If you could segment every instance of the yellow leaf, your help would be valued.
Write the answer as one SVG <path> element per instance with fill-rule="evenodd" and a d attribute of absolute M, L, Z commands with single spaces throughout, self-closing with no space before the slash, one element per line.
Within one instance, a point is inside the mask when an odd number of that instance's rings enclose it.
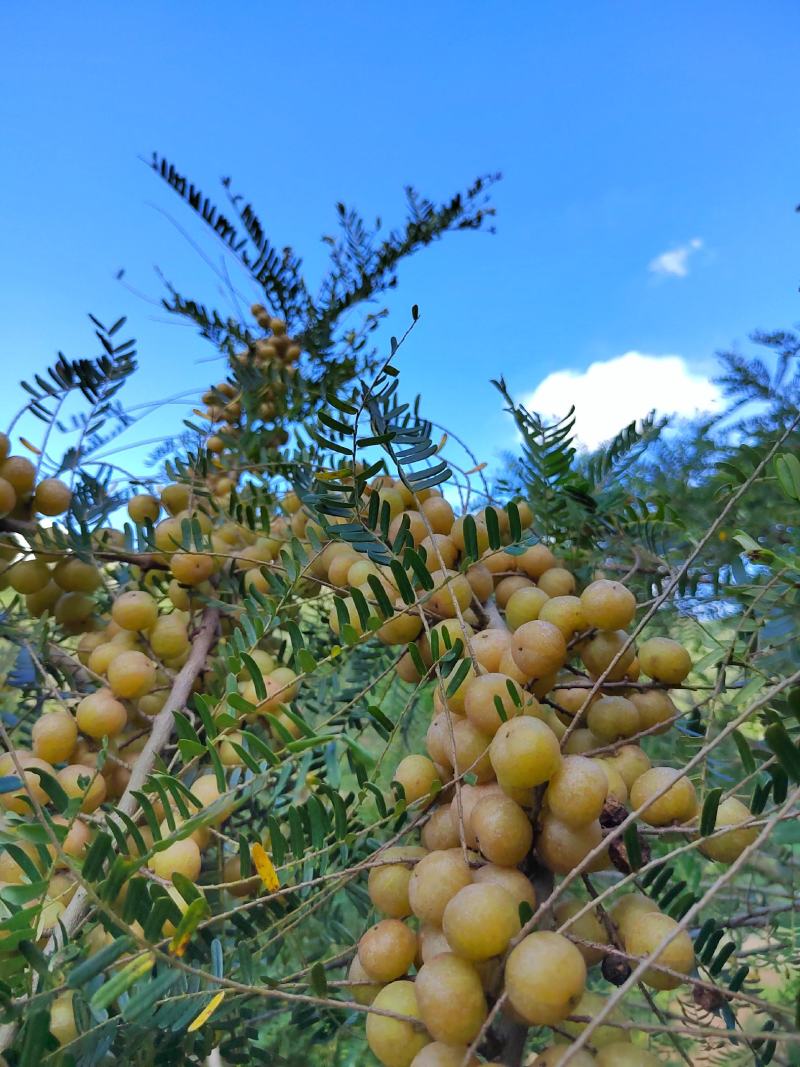
<path fill-rule="evenodd" d="M 437 447 L 437 452 L 441 452 L 445 446 L 447 442 L 448 438 L 448 434 L 444 433 Z"/>
<path fill-rule="evenodd" d="M 20 437 L 19 439 L 23 446 L 33 453 L 38 456 L 41 455 L 41 450 L 35 446 L 24 437 Z"/>
<path fill-rule="evenodd" d="M 187 1029 L 189 1033 L 196 1031 L 201 1028 L 210 1017 L 225 997 L 225 991 L 220 991 L 212 997 L 212 998 L 189 1025 Z"/>
<path fill-rule="evenodd" d="M 469 475 L 477 473 L 483 470 L 487 466 L 487 462 L 482 462 L 476 466 L 471 469 L 466 471 L 465 474 Z"/>
<path fill-rule="evenodd" d="M 278 877 L 272 862 L 270 858 L 262 846 L 258 843 L 251 844 L 251 857 L 255 865 L 257 871 L 265 887 L 268 891 L 272 892 L 278 889 L 280 885 Z"/>

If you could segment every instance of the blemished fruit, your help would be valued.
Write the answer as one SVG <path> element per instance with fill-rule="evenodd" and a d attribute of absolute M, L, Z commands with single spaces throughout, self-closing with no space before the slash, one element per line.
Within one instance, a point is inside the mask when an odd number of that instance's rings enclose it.
<path fill-rule="evenodd" d="M 479 961 L 499 955 L 505 951 L 511 939 L 519 932 L 520 924 L 517 904 L 509 892 L 497 883 L 483 882 L 465 886 L 448 903 L 443 913 L 442 928 L 449 945 L 455 954 L 468 960 Z"/>
<path fill-rule="evenodd" d="M 676 641 L 663 637 L 654 637 L 643 642 L 638 651 L 638 658 L 642 671 L 654 680 L 668 685 L 679 686 L 691 671 L 692 665 L 691 658 L 687 650 Z"/>
<path fill-rule="evenodd" d="M 554 624 L 538 620 L 524 623 L 513 634 L 511 649 L 513 658 L 518 667 L 529 678 L 540 678 L 562 667 L 567 657 L 567 646 L 562 632 Z"/>
<path fill-rule="evenodd" d="M 464 712 L 474 726 L 488 736 L 493 736 L 504 721 L 522 713 L 524 704 L 531 698 L 508 676 L 497 672 L 492 672 L 470 679 L 466 687 L 464 699 Z M 502 716 L 498 708 L 498 702 L 502 711 Z"/>
<path fill-rule="evenodd" d="M 564 936 L 548 931 L 538 931 L 526 936 L 509 954 L 505 967 L 505 989 L 512 1007 L 531 1025 L 555 1025 L 568 1016 L 583 994 L 586 981 L 586 965 L 578 949 Z"/>
<path fill-rule="evenodd" d="M 526 812 L 511 798 L 503 796 L 488 796 L 479 801 L 472 812 L 470 823 L 480 851 L 488 860 L 501 866 L 514 866 L 522 861 L 530 850 L 533 838 L 532 826 Z"/>
<path fill-rule="evenodd" d="M 697 799 L 694 787 L 690 780 L 679 771 L 668 767 L 653 767 L 638 777 L 633 784 L 630 791 L 630 805 L 635 810 L 646 804 L 641 815 L 642 820 L 652 826 L 664 826 L 687 821 L 695 815 L 697 807 Z"/>
<path fill-rule="evenodd" d="M 416 1054 L 430 1041 L 430 1037 L 423 1027 L 417 1026 L 412 1022 L 385 1016 L 368 1013 L 366 1025 L 366 1038 L 370 1049 L 384 1067 L 409 1067 Z M 377 993 L 371 1006 L 393 1012 L 414 1019 L 421 1019 L 415 982 L 401 980 L 390 983 Z"/>
<path fill-rule="evenodd" d="M 580 597 L 585 619 L 589 626 L 602 630 L 617 630 L 627 628 L 633 620 L 636 612 L 636 601 L 634 595 L 621 583 L 601 578 L 586 587 Z"/>
<path fill-rule="evenodd" d="M 442 953 L 420 967 L 415 983 L 420 1015 L 428 1031 L 433 1038 L 446 1044 L 467 1044 L 476 1037 L 488 1013 L 486 1000 L 480 976 L 474 964 L 451 953 Z"/>
<path fill-rule="evenodd" d="M 155 624 L 158 616 L 158 608 L 155 600 L 149 593 L 137 590 L 125 592 L 115 600 L 112 606 L 112 619 L 123 629 L 133 631 L 140 631 L 147 630 Z"/>
<path fill-rule="evenodd" d="M 394 918 L 388 918 L 379 922 L 363 934 L 358 945 L 358 957 L 362 966 L 370 978 L 382 983 L 388 983 L 405 975 L 413 962 L 417 953 L 417 938 L 413 931 L 401 920 Z"/>
<path fill-rule="evenodd" d="M 752 820 L 752 814 L 746 805 L 734 797 L 730 797 L 721 801 L 718 807 L 715 822 L 715 832 L 727 826 L 734 827 L 725 832 L 703 840 L 700 845 L 700 851 L 707 857 L 720 863 L 729 864 L 735 861 L 747 847 L 755 841 L 759 833 L 759 827 L 753 825 L 737 828 L 738 824 Z"/>

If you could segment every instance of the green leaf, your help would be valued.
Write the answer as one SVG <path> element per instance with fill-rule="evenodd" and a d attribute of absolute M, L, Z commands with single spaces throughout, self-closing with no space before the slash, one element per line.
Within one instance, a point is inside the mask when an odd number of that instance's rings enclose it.
<path fill-rule="evenodd" d="M 700 833 L 701 837 L 705 837 L 714 832 L 719 805 L 723 792 L 722 788 L 718 787 L 711 790 L 705 799 L 702 810 L 700 821 Z"/>
<path fill-rule="evenodd" d="M 791 780 L 796 783 L 800 783 L 800 751 L 794 743 L 783 725 L 779 723 L 774 723 L 765 729 L 765 740 L 776 756 L 781 765 Z"/>

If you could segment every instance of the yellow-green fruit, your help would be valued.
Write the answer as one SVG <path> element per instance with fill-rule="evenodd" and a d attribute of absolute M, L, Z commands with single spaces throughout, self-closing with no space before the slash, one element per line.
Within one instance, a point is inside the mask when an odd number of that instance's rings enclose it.
<path fill-rule="evenodd" d="M 425 557 L 427 565 L 431 569 L 435 567 L 452 569 L 458 557 L 458 548 L 452 540 L 445 533 L 434 533 L 424 538 L 420 545 L 420 549 L 425 551 Z"/>
<path fill-rule="evenodd" d="M 591 909 L 582 914 L 577 920 L 569 921 L 586 906 L 583 901 L 575 899 L 563 901 L 555 906 L 554 911 L 555 925 L 561 932 L 581 940 L 605 946 L 610 943 L 609 934 L 595 911 Z M 600 962 L 605 954 L 602 949 L 592 947 L 588 945 L 576 944 L 588 967 Z"/>
<path fill-rule="evenodd" d="M 479 973 L 472 963 L 453 954 L 445 953 L 435 957 L 421 967 L 415 982 L 420 1014 L 427 1029 L 433 1038 L 446 1044 L 468 1044 L 476 1037 L 487 1015 L 487 1005 Z"/>
<path fill-rule="evenodd" d="M 631 639 L 625 630 L 599 630 L 594 637 L 582 643 L 579 647 L 580 656 L 589 674 L 596 679 L 602 675 L 608 681 L 622 681 L 634 660 L 636 654 L 632 643 L 626 648 Z M 619 659 L 612 668 L 611 665 L 619 655 Z"/>
<path fill-rule="evenodd" d="M 155 600 L 148 592 L 133 590 L 124 593 L 115 599 L 111 612 L 112 618 L 121 628 L 132 631 L 139 631 L 148 629 L 155 624 L 158 616 L 158 608 Z"/>
<path fill-rule="evenodd" d="M 467 717 L 477 729 L 489 736 L 493 736 L 504 722 L 522 713 L 524 704 L 530 699 L 517 683 L 507 676 L 498 672 L 492 672 L 470 679 L 465 689 L 464 710 Z M 497 708 L 498 701 L 503 712 L 502 718 Z"/>
<path fill-rule="evenodd" d="M 505 965 L 505 989 L 512 1007 L 531 1025 L 555 1025 L 568 1016 L 583 994 L 586 980 L 586 965 L 578 949 L 562 935 L 546 931 L 537 931 L 524 938 L 511 952 Z"/>
<path fill-rule="evenodd" d="M 608 1022 L 594 1029 L 590 1038 L 590 1044 L 599 1049 L 610 1043 L 623 1043 L 628 1040 L 627 1031 L 613 1024 L 629 1022 L 629 1015 L 619 1007 L 612 1009 L 607 1018 Z M 571 1013 L 591 1020 L 605 1007 L 607 996 L 587 990 Z M 561 1024 L 561 1029 L 572 1038 L 578 1037 L 587 1026 L 587 1022 L 566 1020 Z"/>
<path fill-rule="evenodd" d="M 514 867 L 523 860 L 530 850 L 533 837 L 532 826 L 526 813 L 515 801 L 505 796 L 488 796 L 478 802 L 473 810 L 470 822 L 480 851 L 488 860 L 501 866 Z"/>
<path fill-rule="evenodd" d="M 527 877 L 520 871 L 512 867 L 502 867 L 488 862 L 473 871 L 473 881 L 478 884 L 494 884 L 506 890 L 514 900 L 518 913 L 520 904 L 527 903 L 534 912 L 537 903 L 535 889 Z"/>
<path fill-rule="evenodd" d="M 209 773 L 198 777 L 191 785 L 191 791 L 200 803 L 202 809 L 206 809 L 219 800 L 224 794 L 220 792 L 215 773 Z M 233 813 L 234 801 L 232 797 L 225 803 L 221 805 L 221 809 L 211 821 L 212 825 L 220 825 Z"/>
<path fill-rule="evenodd" d="M 190 837 L 174 842 L 161 851 L 154 854 L 150 861 L 151 868 L 155 874 L 166 880 L 171 880 L 175 873 L 179 873 L 192 881 L 196 880 L 200 873 L 201 867 L 201 856 L 199 847 L 193 839 Z"/>
<path fill-rule="evenodd" d="M 122 653 L 111 661 L 108 667 L 107 676 L 110 687 L 115 696 L 124 699 L 134 699 L 144 695 L 153 689 L 156 679 L 155 664 L 144 654 L 134 649 Z"/>
<path fill-rule="evenodd" d="M 536 851 L 543 864 L 551 871 L 558 874 L 568 874 L 583 861 L 588 854 L 603 844 L 603 835 L 599 821 L 595 821 L 577 828 L 571 826 L 546 812 L 541 820 L 536 842 Z M 605 869 L 609 866 L 608 850 L 604 848 L 585 869 L 588 872 Z"/>
<path fill-rule="evenodd" d="M 407 644 L 418 637 L 422 629 L 422 621 L 418 613 L 401 610 L 383 624 L 377 632 L 378 638 L 386 645 Z M 399 600 L 394 607 L 402 609 L 403 603 Z"/>
<path fill-rule="evenodd" d="M 421 921 L 440 926 L 446 905 L 457 892 L 472 881 L 471 871 L 459 848 L 438 852 L 431 852 L 416 864 L 409 881 L 408 892 L 409 900 L 412 911 Z"/>
<path fill-rule="evenodd" d="M 696 792 L 691 781 L 678 770 L 667 767 L 653 767 L 637 778 L 630 790 L 630 803 L 632 809 L 639 809 L 642 805 L 647 804 L 641 814 L 642 820 L 652 826 L 664 826 L 674 823 L 687 821 L 695 815 L 697 808 Z M 663 795 L 655 797 L 664 790 Z"/>
<path fill-rule="evenodd" d="M 455 520 L 452 506 L 442 497 L 433 496 L 421 503 L 420 509 L 434 532 L 440 534 L 448 534 L 452 527 Z"/>
<path fill-rule="evenodd" d="M 189 646 L 189 637 L 186 623 L 177 613 L 158 618 L 148 633 L 148 641 L 153 651 L 159 658 L 166 659 L 174 658 L 184 653 Z"/>
<path fill-rule="evenodd" d="M 46 564 L 37 560 L 22 560 L 11 565 L 6 572 L 8 582 L 12 589 L 18 593 L 25 595 L 35 594 L 43 590 L 50 581 L 50 571 Z"/>
<path fill-rule="evenodd" d="M 76 592 L 63 593 L 56 603 L 53 612 L 54 619 L 60 624 L 66 626 L 77 626 L 80 630 L 79 624 L 85 622 L 93 612 L 95 608 L 95 601 L 87 594 Z"/>
<path fill-rule="evenodd" d="M 0 476 L 11 485 L 18 497 L 27 497 L 32 491 L 34 486 L 36 471 L 34 464 L 26 458 L 21 456 L 9 456 L 0 466 Z"/>
<path fill-rule="evenodd" d="M 474 595 L 481 603 L 485 603 L 489 598 L 494 588 L 494 584 L 492 575 L 488 568 L 481 563 L 476 563 L 469 567 L 465 574 Z"/>
<path fill-rule="evenodd" d="M 464 611 L 469 606 L 472 596 L 472 589 L 465 576 L 453 571 L 434 570 L 431 575 L 434 585 L 434 591 L 428 596 L 425 606 L 439 618 L 452 618 L 457 616 L 459 611 Z"/>
<path fill-rule="evenodd" d="M 54 999 L 50 1007 L 50 1017 L 48 1027 L 51 1033 L 61 1046 L 68 1044 L 77 1038 L 78 1032 L 74 1016 L 73 1003 L 74 993 L 70 990 L 61 994 Z"/>
<path fill-rule="evenodd" d="M 692 939 L 686 931 L 678 928 L 678 923 L 667 914 L 639 911 L 631 914 L 625 926 L 624 937 L 625 948 L 632 955 L 638 957 L 649 957 L 667 936 L 673 939 L 658 954 L 654 962 L 684 975 L 690 974 L 696 964 Z M 652 967 L 643 972 L 642 981 L 656 990 L 673 990 L 681 984 L 682 979 Z"/>
<path fill-rule="evenodd" d="M 513 897 L 500 885 L 489 881 L 465 886 L 448 902 L 443 915 L 442 929 L 453 953 L 468 960 L 479 961 L 499 955 L 506 950 L 510 941 L 521 929 L 517 905 Z"/>
<path fill-rule="evenodd" d="M 40 716 L 34 725 L 32 731 L 32 746 L 35 756 L 51 764 L 64 762 L 69 759 L 75 749 L 78 728 L 71 714 L 65 709 L 61 708 Z"/>
<path fill-rule="evenodd" d="M 618 582 L 605 579 L 601 579 L 590 584 L 581 595 L 581 601 L 585 617 L 589 626 L 602 630 L 617 630 L 627 628 L 634 618 L 637 606 L 635 597 L 625 586 Z"/>
<path fill-rule="evenodd" d="M 676 641 L 663 637 L 655 637 L 647 640 L 640 646 L 638 656 L 641 669 L 646 675 L 664 684 L 676 686 L 683 682 L 691 670 L 692 665 L 690 656 L 686 649 Z"/>
<path fill-rule="evenodd" d="M 566 757 L 551 778 L 545 795 L 551 814 L 573 828 L 579 828 L 596 820 L 602 811 L 608 790 L 608 780 L 599 762 L 583 756 L 575 755 Z"/>
<path fill-rule="evenodd" d="M 547 570 L 540 578 L 537 584 L 538 588 L 551 597 L 568 596 L 574 592 L 576 583 L 574 575 L 564 567 L 555 567 Z"/>
<path fill-rule="evenodd" d="M 640 715 L 637 705 L 631 700 L 623 696 L 614 694 L 600 697 L 589 707 L 586 720 L 588 727 L 597 738 L 604 742 L 609 742 L 624 738 L 629 738 L 640 730 Z"/>
<path fill-rule="evenodd" d="M 501 578 L 497 583 L 495 589 L 495 601 L 498 608 L 505 610 L 512 597 L 516 592 L 527 589 L 534 589 L 535 585 L 530 579 L 521 574 L 513 574 L 509 576 Z"/>
<path fill-rule="evenodd" d="M 466 1060 L 468 1050 L 467 1045 L 451 1045 L 440 1042 L 432 1042 L 424 1047 L 416 1056 L 412 1062 L 411 1067 L 463 1067 L 466 1061 L 467 1067 L 482 1067 L 481 1062 L 473 1055 Z"/>
<path fill-rule="evenodd" d="M 629 791 L 637 778 L 651 768 L 651 760 L 637 744 L 624 745 L 617 749 L 613 756 L 607 757 L 606 762 L 610 763 L 619 773 L 623 779 Z"/>
<path fill-rule="evenodd" d="M 386 983 L 393 981 L 406 974 L 417 954 L 417 939 L 415 933 L 404 923 L 398 919 L 388 918 L 379 922 L 363 934 L 358 945 L 358 957 L 366 973 L 377 982 Z"/>
<path fill-rule="evenodd" d="M 668 694 L 662 690 L 648 690 L 630 694 L 630 699 L 635 705 L 639 713 L 640 722 L 639 729 L 643 731 L 648 730 L 655 734 L 661 734 L 668 730 L 674 717 L 678 715 L 678 710 Z"/>
<path fill-rule="evenodd" d="M 638 912 L 659 912 L 658 905 L 649 897 L 640 893 L 628 893 L 619 898 L 609 910 L 609 915 L 620 931 L 624 939 L 627 925 Z"/>
<path fill-rule="evenodd" d="M 702 841 L 699 850 L 710 859 L 727 864 L 734 862 L 744 850 L 754 842 L 758 836 L 759 830 L 758 826 L 750 826 L 739 829 L 732 829 L 722 834 Z M 715 823 L 715 831 L 727 826 L 734 827 L 751 819 L 752 815 L 747 806 L 737 799 L 732 797 L 721 801 L 718 808 Z"/>
<path fill-rule="evenodd" d="M 392 918 L 404 918 L 412 913 L 408 892 L 409 883 L 415 862 L 427 854 L 427 849 L 419 846 L 397 846 L 385 850 L 376 856 L 376 862 L 380 861 L 382 865 L 370 868 L 368 880 L 368 890 L 372 903 L 378 911 Z M 449 820 L 449 813 L 442 809 L 438 809 L 445 812 Z"/>
<path fill-rule="evenodd" d="M 189 503 L 191 495 L 191 487 L 185 484 L 176 484 L 166 485 L 160 492 L 161 502 L 168 512 L 173 515 L 186 509 Z"/>
<path fill-rule="evenodd" d="M 372 981 L 360 961 L 358 955 L 355 955 L 348 970 L 348 981 L 353 984 L 347 987 L 350 994 L 357 1003 L 364 1005 L 371 1004 L 382 987 L 380 983 Z"/>
<path fill-rule="evenodd" d="M 567 641 L 577 633 L 587 629 L 587 624 L 580 598 L 572 595 L 559 595 L 551 598 L 544 603 L 537 617 L 542 621 L 547 621 L 558 627 Z"/>
<path fill-rule="evenodd" d="M 499 671 L 500 660 L 504 652 L 510 649 L 512 636 L 507 630 L 498 628 L 489 628 L 478 633 L 470 638 L 470 648 L 477 661 L 486 671 L 494 673 Z"/>
<path fill-rule="evenodd" d="M 539 619 L 541 611 L 549 599 L 548 594 L 538 587 L 529 585 L 516 589 L 508 599 L 505 610 L 506 622 L 510 630 L 515 631 L 525 623 Z"/>
<path fill-rule="evenodd" d="M 490 736 L 477 729 L 468 719 L 456 718 L 452 723 L 452 739 L 445 734 L 447 762 L 459 774 L 470 772 L 476 776 L 478 782 L 488 782 L 494 774 L 489 757 Z"/>
<path fill-rule="evenodd" d="M 368 1013 L 366 1025 L 366 1038 L 370 1049 L 384 1067 L 409 1067 L 415 1056 L 431 1040 L 424 1028 L 409 1021 Z M 372 1007 L 389 1011 L 414 1019 L 421 1019 L 414 982 L 396 980 L 380 990 L 372 1002 Z"/>
<path fill-rule="evenodd" d="M 516 788 L 530 788 L 548 781 L 558 769 L 562 761 L 558 739 L 549 726 L 540 720 L 529 716 L 523 716 L 502 724 L 493 738 L 490 748 L 490 760 L 499 781 L 505 785 Z"/>
<path fill-rule="evenodd" d="M 43 515 L 50 516 L 60 515 L 67 511 L 71 503 L 72 491 L 65 483 L 55 478 L 48 478 L 42 480 L 36 487 L 33 499 L 34 510 Z"/>
<path fill-rule="evenodd" d="M 216 568 L 214 556 L 207 553 L 180 551 L 174 553 L 170 560 L 170 568 L 176 580 L 183 585 L 195 587 L 210 578 Z"/>
<path fill-rule="evenodd" d="M 50 580 L 44 588 L 35 593 L 26 595 L 25 601 L 28 614 L 34 617 L 40 617 L 47 611 L 52 611 L 55 605 L 62 595 L 62 590 L 54 581 Z"/>
<path fill-rule="evenodd" d="M 409 805 L 424 797 L 430 796 L 435 783 L 439 781 L 439 774 L 432 760 L 423 755 L 412 754 L 404 758 L 398 765 L 394 773 L 393 780 L 397 781 L 403 788 L 406 801 Z"/>
<path fill-rule="evenodd" d="M 431 851 L 453 848 L 459 846 L 459 837 L 457 828 L 452 819 L 449 804 L 435 809 L 423 827 L 421 833 L 421 841 L 426 850 Z"/>
<path fill-rule="evenodd" d="M 517 557 L 517 563 L 518 569 L 533 579 L 538 579 L 550 568 L 556 566 L 556 559 L 548 547 L 540 543 L 526 550 L 523 554 Z"/>
<path fill-rule="evenodd" d="M 49 762 L 18 749 L 15 753 L 16 761 L 12 758 L 11 753 L 5 753 L 0 759 L 0 775 L 19 778 L 17 763 L 23 768 L 22 777 L 23 785 L 17 790 L 0 793 L 0 807 L 18 814 L 30 816 L 35 809 L 31 801 L 31 795 L 41 806 L 48 802 L 47 794 L 36 771 L 40 770 L 48 774 L 53 774 L 53 768 Z"/>
<path fill-rule="evenodd" d="M 127 712 L 125 706 L 115 698 L 109 689 L 101 689 L 84 697 L 78 705 L 76 713 L 76 723 L 81 732 L 87 736 L 98 740 L 104 737 L 115 738 L 121 733 L 127 723 Z"/>
<path fill-rule="evenodd" d="M 600 759 L 598 762 L 606 774 L 608 782 L 608 797 L 615 800 L 622 805 L 627 805 L 629 797 L 629 792 L 624 780 L 614 764 L 606 759 Z"/>
<path fill-rule="evenodd" d="M 531 1067 L 558 1067 L 561 1063 L 569 1048 L 568 1044 L 559 1043 L 550 1046 L 541 1052 L 533 1062 Z M 595 1067 L 597 1062 L 591 1054 L 582 1049 L 572 1055 L 568 1061 L 571 1067 Z"/>
<path fill-rule="evenodd" d="M 104 778 L 97 772 L 95 768 L 80 764 L 71 764 L 58 771 L 57 780 L 69 798 L 81 798 L 80 810 L 85 814 L 89 814 L 97 809 L 106 798 L 107 788 Z"/>
<path fill-rule="evenodd" d="M 551 623 L 536 620 L 522 624 L 513 634 L 511 648 L 513 658 L 518 667 L 529 678 L 540 678 L 562 667 L 567 657 L 567 648 L 562 632 Z"/>
<path fill-rule="evenodd" d="M 147 494 L 138 494 L 129 499 L 127 507 L 128 513 L 133 522 L 139 525 L 143 525 L 148 520 L 153 523 L 157 520 L 160 510 L 160 504 L 158 500 Z"/>
<path fill-rule="evenodd" d="M 595 1062 L 598 1067 L 661 1067 L 663 1061 L 647 1050 L 622 1041 L 616 1041 L 603 1046 L 598 1050 Z"/>
<path fill-rule="evenodd" d="M 16 506 L 17 500 L 16 493 L 12 485 L 4 478 L 0 477 L 0 518 L 4 518 L 13 511 Z"/>
<path fill-rule="evenodd" d="M 99 587 L 102 581 L 101 575 L 97 567 L 92 564 L 76 558 L 71 558 L 62 561 L 55 568 L 53 572 L 53 580 L 66 592 L 74 592 L 91 593 Z"/>

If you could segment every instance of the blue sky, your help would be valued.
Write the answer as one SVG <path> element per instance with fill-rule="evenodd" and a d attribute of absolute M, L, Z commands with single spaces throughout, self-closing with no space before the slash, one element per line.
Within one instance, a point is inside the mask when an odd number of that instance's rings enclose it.
<path fill-rule="evenodd" d="M 503 372 L 516 396 L 534 394 L 556 408 L 576 394 L 587 440 L 657 402 L 686 406 L 694 375 L 699 397 L 714 402 L 703 378 L 713 371 L 715 349 L 744 339 L 752 329 L 790 326 L 797 318 L 799 158 L 796 58 L 800 11 L 796 2 L 546 3 L 165 3 L 109 4 L 84 0 L 80 5 L 4 4 L 0 16 L 5 48 L 0 80 L 0 121 L 5 152 L 0 182 L 4 256 L 0 262 L 0 353 L 6 377 L 14 380 L 50 362 L 59 347 L 71 357 L 95 354 L 86 311 L 108 321 L 124 313 L 139 343 L 141 372 L 126 394 L 131 404 L 206 383 L 212 375 L 205 343 L 113 280 L 122 266 L 132 287 L 155 298 L 162 294 L 155 265 L 187 295 L 217 300 L 215 277 L 163 211 L 203 242 L 203 230 L 140 159 L 158 148 L 211 194 L 225 173 L 254 201 L 277 244 L 293 243 L 314 277 L 323 260 L 319 236 L 333 226 L 335 202 L 341 199 L 389 222 L 402 218 L 404 184 L 443 198 L 482 172 L 499 170 L 497 235 L 454 235 L 404 268 L 387 333 L 403 331 L 413 302 L 424 315 L 400 362 L 407 393 L 423 390 L 426 413 L 468 437 L 485 460 L 514 440 L 489 378 Z M 180 409 L 165 408 L 140 435 L 168 432 Z M 7 387 L 0 397 L 0 423 L 6 423 L 21 394 Z M 683 357 L 676 363 L 614 359 L 626 353 Z"/>

